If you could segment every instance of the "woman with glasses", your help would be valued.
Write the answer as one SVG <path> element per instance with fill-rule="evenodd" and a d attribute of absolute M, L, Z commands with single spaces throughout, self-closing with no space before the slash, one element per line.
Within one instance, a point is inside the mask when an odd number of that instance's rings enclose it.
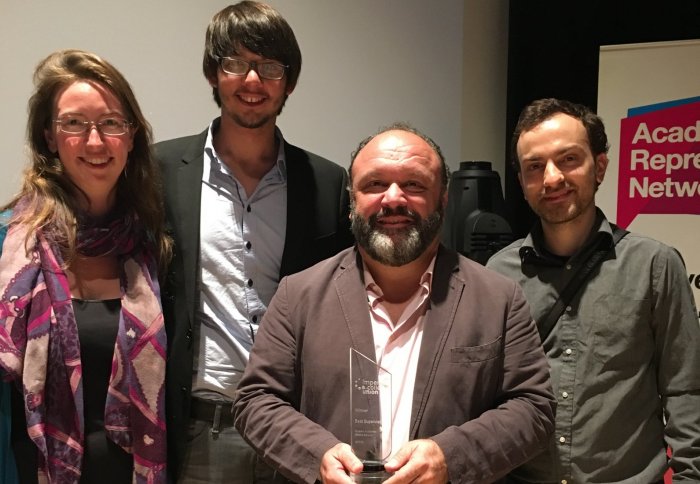
<path fill-rule="evenodd" d="M 165 482 L 166 446 L 164 412 L 164 382 L 166 346 L 157 275 L 168 263 L 172 244 L 165 232 L 157 165 L 150 154 L 151 132 L 127 81 L 113 66 L 92 53 L 68 49 L 51 54 L 39 64 L 34 74 L 34 91 L 28 106 L 27 143 L 30 159 L 19 194 L 5 206 L 0 223 L 5 236 L 0 255 L 0 377 L 11 382 L 11 442 L 20 482 L 79 483 Z"/>

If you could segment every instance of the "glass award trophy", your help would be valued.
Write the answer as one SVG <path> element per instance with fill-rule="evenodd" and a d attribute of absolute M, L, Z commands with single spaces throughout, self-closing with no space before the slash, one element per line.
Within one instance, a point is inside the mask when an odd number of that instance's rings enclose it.
<path fill-rule="evenodd" d="M 391 421 L 392 404 L 391 374 L 376 364 L 374 360 L 350 347 L 350 418 L 351 440 L 350 444 L 355 454 L 363 463 L 363 471 L 359 474 L 352 475 L 353 481 L 359 483 L 381 483 L 392 475 L 384 470 L 384 463 L 389 457 L 391 453 Z"/>

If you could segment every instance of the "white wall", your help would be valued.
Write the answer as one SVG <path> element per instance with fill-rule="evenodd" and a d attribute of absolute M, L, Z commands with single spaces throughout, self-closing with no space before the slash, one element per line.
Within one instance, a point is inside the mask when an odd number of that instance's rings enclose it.
<path fill-rule="evenodd" d="M 299 83 L 278 122 L 288 140 L 346 166 L 350 155 L 359 140 L 386 123 L 405 119 L 430 135 L 440 144 L 453 170 L 462 159 L 502 160 L 505 117 L 505 77 L 507 0 L 351 0 L 269 0 L 292 25 L 302 49 L 303 65 Z M 200 69 L 204 32 L 211 15 L 231 2 L 208 0 L 187 1 L 163 0 L 123 0 L 117 3 L 92 0 L 73 0 L 67 3 L 50 0 L 0 0 L 0 55 L 4 63 L 0 79 L 0 141 L 0 201 L 5 201 L 17 190 L 25 160 L 23 148 L 27 101 L 32 89 L 31 76 L 37 62 L 55 49 L 78 48 L 94 51 L 116 65 L 130 81 L 158 140 L 202 131 L 217 111 Z"/>
<path fill-rule="evenodd" d="M 504 182 L 506 155 L 507 59 L 508 41 L 508 0 L 465 0 L 463 27 L 463 85 L 461 143 L 461 161 L 472 160 L 492 161 L 493 168 L 500 173 L 502 183 Z"/>

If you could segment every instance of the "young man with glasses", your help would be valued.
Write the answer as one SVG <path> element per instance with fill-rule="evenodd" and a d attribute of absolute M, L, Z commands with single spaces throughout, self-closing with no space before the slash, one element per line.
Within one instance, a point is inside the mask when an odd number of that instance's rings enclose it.
<path fill-rule="evenodd" d="M 343 168 L 286 142 L 275 123 L 288 96 L 294 91 L 301 67 L 301 54 L 292 29 L 277 11 L 264 4 L 246 1 L 227 7 L 213 17 L 206 34 L 203 70 L 222 113 L 202 134 L 159 143 L 155 148 L 163 168 L 167 215 L 176 244 L 175 256 L 165 289 L 164 308 L 169 341 L 167 418 L 171 469 L 177 482 L 254 482 L 275 477 L 234 430 L 231 409 L 235 389 L 248 360 L 258 326 L 281 277 L 299 271 L 351 245 L 346 172 Z"/>

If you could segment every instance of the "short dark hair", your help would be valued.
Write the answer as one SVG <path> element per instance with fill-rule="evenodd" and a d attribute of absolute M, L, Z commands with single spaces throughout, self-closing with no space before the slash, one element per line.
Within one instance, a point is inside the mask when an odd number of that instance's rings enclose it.
<path fill-rule="evenodd" d="M 521 169 L 517 152 L 517 143 L 523 132 L 529 131 L 541 123 L 559 113 L 565 114 L 581 121 L 587 133 L 590 148 L 594 158 L 601 154 L 606 154 L 610 148 L 602 119 L 586 106 L 568 101 L 554 98 L 546 98 L 534 101 L 525 107 L 520 115 L 511 140 L 511 161 L 517 174 Z"/>
<path fill-rule="evenodd" d="M 432 138 L 413 127 L 409 123 L 403 122 L 395 122 L 387 126 L 381 128 L 375 133 L 367 137 L 361 141 L 356 149 L 352 152 L 351 157 L 350 165 L 348 170 L 349 174 L 349 190 L 352 194 L 352 167 L 356 158 L 361 150 L 371 141 L 377 136 L 388 131 L 405 131 L 413 134 L 424 140 L 440 159 L 442 176 L 441 179 L 443 193 L 447 190 L 450 174 L 447 164 L 440 148 Z"/>
<path fill-rule="evenodd" d="M 225 8 L 214 15 L 210 22 L 206 32 L 203 60 L 203 73 L 208 80 L 216 79 L 221 57 L 236 55 L 244 48 L 262 57 L 278 61 L 287 66 L 285 76 L 287 89 L 294 89 L 300 73 L 302 60 L 300 49 L 292 29 L 279 12 L 270 6 L 259 2 L 246 0 Z M 213 87 L 213 97 L 220 108 L 221 102 L 217 87 Z"/>

